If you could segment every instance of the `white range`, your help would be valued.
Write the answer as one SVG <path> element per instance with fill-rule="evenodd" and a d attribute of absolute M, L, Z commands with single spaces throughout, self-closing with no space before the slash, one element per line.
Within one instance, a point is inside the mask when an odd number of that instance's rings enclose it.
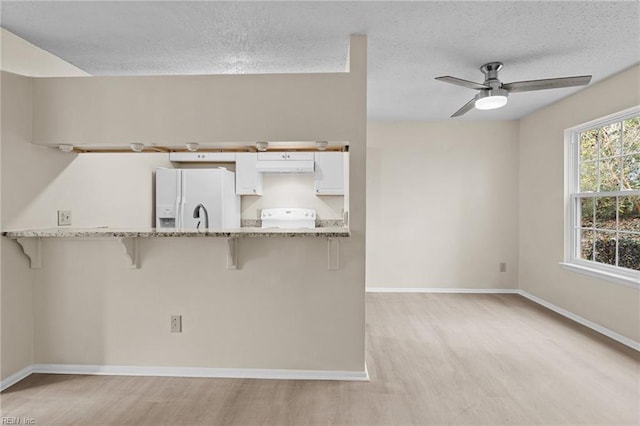
<path fill-rule="evenodd" d="M 261 214 L 262 228 L 282 228 L 286 229 L 299 228 L 316 228 L 316 217 L 315 210 L 311 209 L 295 208 L 274 208 L 272 209 L 264 209 Z"/>

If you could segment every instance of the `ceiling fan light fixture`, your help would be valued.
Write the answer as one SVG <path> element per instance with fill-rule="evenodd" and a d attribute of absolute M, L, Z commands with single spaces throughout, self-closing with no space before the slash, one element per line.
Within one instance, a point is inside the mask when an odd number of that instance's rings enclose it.
<path fill-rule="evenodd" d="M 502 107 L 506 105 L 508 101 L 508 92 L 503 89 L 496 89 L 492 90 L 484 91 L 478 94 L 478 97 L 475 102 L 475 108 L 481 110 L 488 110 L 497 109 Z"/>
<path fill-rule="evenodd" d="M 499 96 L 490 96 L 481 98 L 475 101 L 475 108 L 481 110 L 489 110 L 501 108 L 507 104 L 507 97 L 498 95 Z"/>

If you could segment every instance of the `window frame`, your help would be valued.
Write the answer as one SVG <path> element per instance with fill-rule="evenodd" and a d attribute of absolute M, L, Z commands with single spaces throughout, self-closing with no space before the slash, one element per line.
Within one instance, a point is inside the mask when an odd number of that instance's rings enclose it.
<path fill-rule="evenodd" d="M 564 133 L 565 147 L 565 246 L 564 261 L 560 264 L 565 268 L 580 273 L 636 288 L 640 288 L 640 271 L 583 259 L 579 257 L 580 244 L 579 235 L 580 221 L 578 205 L 579 199 L 587 197 L 597 197 L 615 196 L 619 197 L 640 195 L 640 190 L 580 192 L 580 133 L 640 115 L 640 105 L 639 105 L 566 129 Z M 617 238 L 619 230 L 615 233 Z"/>

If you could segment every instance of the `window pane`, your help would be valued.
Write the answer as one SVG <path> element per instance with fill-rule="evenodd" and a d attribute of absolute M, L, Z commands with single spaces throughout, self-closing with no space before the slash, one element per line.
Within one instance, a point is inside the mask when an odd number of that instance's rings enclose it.
<path fill-rule="evenodd" d="M 593 260 L 593 249 L 594 231 L 588 230 L 580 230 L 580 258 L 587 260 Z"/>
<path fill-rule="evenodd" d="M 621 114 L 616 118 L 606 119 L 608 124 L 601 127 L 571 134 L 571 140 L 574 144 L 577 138 L 578 147 L 573 146 L 570 184 L 573 191 L 571 195 L 576 210 L 570 224 L 573 237 L 571 250 L 574 256 L 586 261 L 599 263 L 601 271 L 620 268 L 620 273 L 633 275 L 629 270 L 640 271 L 640 114 L 632 118 L 623 118 Z"/>
<path fill-rule="evenodd" d="M 600 158 L 620 155 L 621 142 L 620 138 L 621 132 L 621 123 L 617 122 L 603 127 L 599 129 L 598 139 L 600 146 Z"/>
<path fill-rule="evenodd" d="M 584 228 L 588 228 L 593 226 L 593 218 L 595 198 L 580 198 L 580 222 L 579 226 Z"/>
<path fill-rule="evenodd" d="M 616 229 L 616 197 L 596 197 L 595 202 L 596 211 L 595 226 L 596 228 L 614 230 Z"/>
<path fill-rule="evenodd" d="M 636 117 L 625 120 L 623 124 L 623 153 L 627 154 L 635 152 L 640 152 L 640 117 Z"/>
<path fill-rule="evenodd" d="M 590 162 L 581 164 L 580 181 L 580 192 L 597 192 L 597 171 L 596 167 L 598 163 L 596 162 Z"/>
<path fill-rule="evenodd" d="M 580 161 L 596 160 L 598 147 L 597 141 L 598 137 L 598 129 L 593 129 L 588 131 L 587 131 L 580 134 Z"/>
<path fill-rule="evenodd" d="M 620 166 L 621 160 L 620 158 L 612 158 L 599 161 L 600 177 L 600 182 L 599 191 L 616 191 L 620 190 L 620 184 L 621 170 Z"/>
<path fill-rule="evenodd" d="M 621 234 L 619 242 L 619 257 L 618 266 L 636 270 L 640 270 L 640 234 Z"/>
<path fill-rule="evenodd" d="M 616 265 L 616 244 L 615 233 L 611 232 L 596 232 L 595 239 L 595 251 L 594 260 L 597 262 L 612 265 Z"/>
<path fill-rule="evenodd" d="M 631 196 L 627 197 L 620 197 L 619 203 L 619 230 L 624 231 L 629 231 L 640 232 L 640 196 Z"/>
<path fill-rule="evenodd" d="M 623 189 L 640 189 L 640 154 L 634 154 L 623 157 Z"/>

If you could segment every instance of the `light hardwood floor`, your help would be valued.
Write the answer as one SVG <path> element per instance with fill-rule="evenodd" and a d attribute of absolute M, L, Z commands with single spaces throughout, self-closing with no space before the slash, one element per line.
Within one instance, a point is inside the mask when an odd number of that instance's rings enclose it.
<path fill-rule="evenodd" d="M 423 294 L 367 294 L 367 361 L 371 382 L 336 382 L 103 376 L 33 375 L 2 393 L 1 400 L 2 416 L 32 417 L 38 425 L 434 425 L 640 425 L 640 354 L 516 295 Z"/>

